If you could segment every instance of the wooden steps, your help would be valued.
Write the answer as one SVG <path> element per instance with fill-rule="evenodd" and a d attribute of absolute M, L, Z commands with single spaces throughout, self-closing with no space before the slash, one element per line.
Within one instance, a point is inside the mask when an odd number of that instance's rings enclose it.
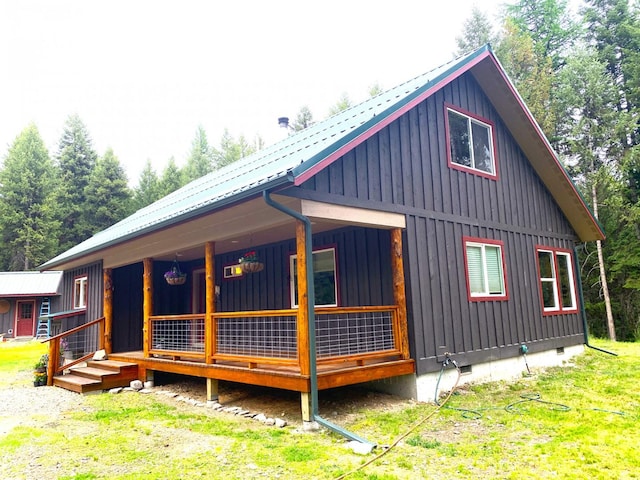
<path fill-rule="evenodd" d="M 138 378 L 138 364 L 111 360 L 94 361 L 90 360 L 85 367 L 73 367 L 69 369 L 69 373 L 64 375 L 54 377 L 53 384 L 56 386 L 79 393 L 84 393 L 92 391 L 109 389 L 122 386 L 128 386 L 131 381 Z"/>

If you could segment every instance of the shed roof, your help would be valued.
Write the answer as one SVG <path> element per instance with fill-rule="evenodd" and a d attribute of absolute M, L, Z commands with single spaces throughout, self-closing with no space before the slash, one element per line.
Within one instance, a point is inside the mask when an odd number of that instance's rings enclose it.
<path fill-rule="evenodd" d="M 190 219 L 283 185 L 299 185 L 400 116 L 452 80 L 469 70 L 477 77 L 486 76 L 492 84 L 488 96 L 501 115 L 515 115 L 516 122 L 507 122 L 512 132 L 578 234 L 583 241 L 603 238 L 603 233 L 536 123 L 490 49 L 488 45 L 469 54 L 449 62 L 335 115 L 249 156 L 192 182 L 41 265 L 41 269 L 60 267 L 72 260 Z"/>
<path fill-rule="evenodd" d="M 54 296 L 59 294 L 59 288 L 63 272 L 59 271 L 31 272 L 33 271 L 21 271 L 19 272 L 0 272 L 0 297 L 42 296 Z"/>

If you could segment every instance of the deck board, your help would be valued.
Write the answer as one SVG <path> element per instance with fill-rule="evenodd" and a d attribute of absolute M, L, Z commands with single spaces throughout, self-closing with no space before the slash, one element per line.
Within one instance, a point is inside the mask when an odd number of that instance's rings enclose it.
<path fill-rule="evenodd" d="M 184 359 L 177 360 L 167 357 L 153 357 L 145 358 L 142 351 L 110 354 L 110 359 L 137 363 L 141 372 L 148 370 L 182 374 L 255 385 L 272 387 L 301 392 L 310 392 L 310 382 L 309 377 L 301 374 L 298 366 L 256 364 L 250 368 L 246 363 L 226 361 L 213 364 L 207 364 L 200 360 Z M 412 359 L 376 358 L 359 365 L 355 362 L 324 363 L 317 366 L 318 386 L 320 390 L 366 382 L 415 372 L 415 363 Z"/>

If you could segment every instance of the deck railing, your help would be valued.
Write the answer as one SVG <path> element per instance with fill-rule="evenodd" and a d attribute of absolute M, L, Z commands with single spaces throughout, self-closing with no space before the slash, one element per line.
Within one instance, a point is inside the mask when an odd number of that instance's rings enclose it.
<path fill-rule="evenodd" d="M 49 342 L 48 385 L 53 385 L 53 376 L 63 373 L 66 369 L 85 361 L 92 357 L 96 351 L 104 348 L 105 318 L 98 319 L 68 330 L 42 341 Z"/>
<path fill-rule="evenodd" d="M 210 327 L 212 334 L 211 362 L 230 361 L 244 363 L 254 366 L 258 364 L 298 365 L 296 309 L 277 310 L 230 312 L 217 312 L 212 315 Z M 340 361 L 361 361 L 370 358 L 400 354 L 398 308 L 393 306 L 339 307 L 316 308 L 316 351 L 319 364 Z M 204 360 L 207 354 L 205 342 L 205 314 L 192 315 L 171 315 L 150 317 L 150 354 Z"/>

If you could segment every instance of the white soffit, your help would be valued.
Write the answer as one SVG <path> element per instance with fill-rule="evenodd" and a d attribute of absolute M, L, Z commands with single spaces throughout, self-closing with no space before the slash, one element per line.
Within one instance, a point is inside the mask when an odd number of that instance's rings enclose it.
<path fill-rule="evenodd" d="M 367 226 L 377 228 L 406 228 L 406 220 L 404 215 L 396 213 L 379 211 L 360 208 L 323 203 L 309 200 L 301 200 L 301 213 L 311 219 L 317 219 L 330 220 L 335 222 L 353 225 Z"/>

